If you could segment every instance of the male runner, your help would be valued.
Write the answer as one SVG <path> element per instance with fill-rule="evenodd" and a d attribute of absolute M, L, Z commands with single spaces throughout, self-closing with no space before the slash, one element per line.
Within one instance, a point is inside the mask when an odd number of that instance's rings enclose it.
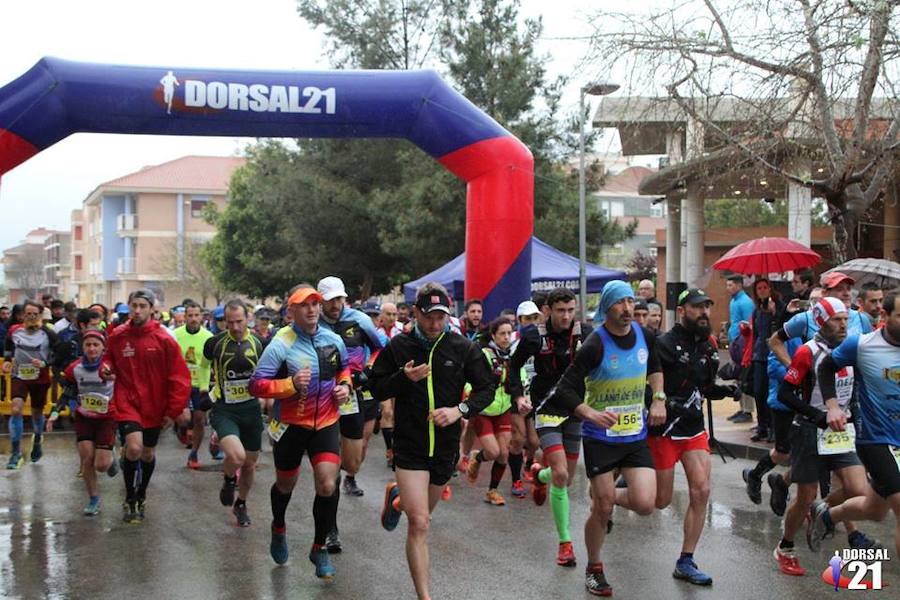
<path fill-rule="evenodd" d="M 462 336 L 448 331 L 447 318 L 450 312 L 450 301 L 445 288 L 438 283 L 427 283 L 418 290 L 414 309 L 415 323 L 411 331 L 394 337 L 374 362 L 371 381 L 373 393 L 378 400 L 395 398 L 395 420 L 394 443 L 397 482 L 387 484 L 381 524 L 388 530 L 396 528 L 402 511 L 407 514 L 408 524 L 406 555 L 417 596 L 421 600 L 430 600 L 430 559 L 427 537 L 432 513 L 456 467 L 458 457 L 461 428 L 458 422 L 462 416 L 478 414 L 494 400 L 494 388 L 484 356 L 477 346 Z M 472 385 L 467 402 L 460 402 L 466 382 Z"/>
<path fill-rule="evenodd" d="M 106 357 L 116 378 L 113 400 L 120 435 L 125 441 L 125 456 L 122 469 L 126 492 L 123 520 L 127 523 L 141 523 L 145 515 L 146 492 L 155 466 L 155 450 L 161 430 L 175 421 L 179 425 L 186 425 L 190 417 L 187 406 L 191 391 L 191 378 L 178 344 L 159 322 L 151 319 L 152 308 L 156 298 L 154 293 L 147 289 L 138 289 L 129 295 L 128 306 L 131 317 L 127 322 L 117 327 L 108 340 Z"/>
<path fill-rule="evenodd" d="M 363 388 L 367 387 L 367 376 L 364 371 L 372 356 L 387 344 L 387 338 L 377 331 L 371 318 L 362 312 L 346 306 L 347 295 L 341 278 L 331 276 L 320 280 L 316 288 L 323 299 L 320 317 L 320 325 L 341 337 L 347 350 L 349 367 L 355 392 L 348 402 L 340 407 L 341 467 L 346 473 L 343 485 L 343 491 L 353 496 L 362 496 L 365 492 L 357 485 L 355 477 L 365 458 L 368 442 L 373 432 L 379 404 L 373 399 L 364 399 Z M 327 545 L 329 552 L 336 553 L 342 551 L 337 526 L 329 535 Z M 336 496 L 339 503 L 340 488 Z"/>
<path fill-rule="evenodd" d="M 394 405 L 393 398 L 381 402 L 381 431 L 385 444 L 385 457 L 388 468 L 393 468 L 393 439 Z M 398 307 L 393 303 L 387 302 L 382 304 L 378 327 L 388 340 L 403 332 L 403 328 L 398 319 Z"/>
<path fill-rule="evenodd" d="M 250 382 L 250 394 L 257 397 L 274 398 L 273 418 L 269 425 L 269 433 L 274 442 L 273 455 L 276 471 L 276 480 L 270 491 L 271 504 L 273 516 L 270 553 L 276 564 L 285 564 L 289 554 L 286 536 L 285 514 L 298 478 L 302 456 L 306 453 L 312 466 L 316 496 L 313 504 L 314 538 L 308 559 L 314 564 L 317 578 L 334 579 L 335 571 L 325 547 L 326 536 L 335 527 L 338 504 L 336 481 L 340 463 L 338 431 L 338 406 L 346 402 L 352 392 L 346 347 L 340 337 L 320 325 L 321 295 L 311 286 L 299 286 L 288 299 L 287 304 L 292 316 L 292 324 L 279 330 L 262 354 Z"/>
<path fill-rule="evenodd" d="M 213 335 L 210 331 L 202 326 L 202 308 L 197 304 L 192 301 L 185 303 L 185 324 L 175 329 L 174 334 L 191 375 L 191 392 L 189 406 L 191 411 L 192 425 L 191 449 L 186 465 L 192 469 L 197 469 L 201 466 L 198 453 L 204 437 L 206 414 L 213 405 L 209 395 L 210 377 L 210 360 L 204 356 L 204 346 Z"/>
<path fill-rule="evenodd" d="M 580 419 L 545 401 L 566 369 L 574 360 L 578 350 L 591 331 L 590 326 L 575 320 L 576 300 L 574 293 L 566 288 L 557 288 L 550 292 L 547 299 L 550 315 L 547 322 L 522 329 L 520 339 L 510 361 L 509 389 L 515 403 L 520 405 L 525 395 L 520 376 L 521 370 L 529 358 L 534 357 L 535 374 L 531 382 L 531 402 L 535 409 L 534 421 L 547 467 L 543 469 L 536 463 L 531 467 L 533 480 L 532 498 L 541 506 L 547 498 L 547 484 L 550 483 L 550 503 L 559 538 L 557 565 L 574 567 L 576 563 L 569 527 L 569 507 L 568 486 L 572 484 L 578 459 L 582 425 Z"/>
<path fill-rule="evenodd" d="M 33 441 L 30 457 L 32 463 L 38 462 L 42 456 L 42 434 L 44 430 L 44 408 L 52 381 L 50 371 L 51 350 L 57 345 L 57 336 L 51 327 L 42 322 L 43 306 L 28 299 L 23 305 L 24 322 L 10 326 L 5 340 L 3 374 L 12 373 L 10 390 L 11 404 L 11 414 L 9 422 L 12 450 L 6 469 L 15 470 L 21 468 L 24 460 L 21 450 L 21 443 L 24 427 L 22 415 L 26 398 L 30 398 L 33 433 Z"/>
<path fill-rule="evenodd" d="M 219 496 L 221 503 L 225 506 L 231 506 L 239 527 L 248 527 L 251 523 L 246 506 L 246 500 L 254 481 L 255 469 L 262 441 L 263 425 L 260 403 L 250 392 L 250 381 L 263 350 L 263 342 L 248 329 L 248 312 L 245 304 L 239 300 L 231 300 L 225 304 L 224 310 L 226 330 L 208 339 L 203 347 L 203 356 L 212 366 L 215 384 L 214 393 L 216 400 L 210 412 L 210 422 L 219 439 L 219 443 L 225 455 L 223 464 L 224 480 Z M 240 471 L 240 479 L 238 487 L 238 471 Z M 235 501 L 235 488 L 238 496 Z"/>
<path fill-rule="evenodd" d="M 895 556 L 900 556 L 900 417 L 900 349 L 900 292 L 894 291 L 886 295 L 884 302 L 884 327 L 874 332 L 859 336 L 851 335 L 827 357 L 823 359 L 817 371 L 823 397 L 829 407 L 838 397 L 834 378 L 842 368 L 853 366 L 857 380 L 862 382 L 859 398 L 858 428 L 856 434 L 856 451 L 872 480 L 865 496 L 852 498 L 830 509 L 825 503 L 817 503 L 811 511 L 811 524 L 806 536 L 811 549 L 818 550 L 823 538 L 836 522 L 849 519 L 882 520 L 889 510 L 895 514 Z M 828 426 L 834 431 L 845 431 L 847 422 L 846 415 L 840 410 L 830 410 L 827 419 Z"/>
<path fill-rule="evenodd" d="M 663 377 L 657 349 L 657 338 L 642 328 L 632 324 L 635 298 L 631 286 L 615 279 L 604 286 L 597 313 L 606 320 L 584 343 L 546 403 L 554 407 L 554 412 L 572 415 L 585 421 L 582 431 L 586 473 L 590 480 L 592 503 L 584 534 L 587 550 L 586 588 L 592 595 L 611 596 L 613 591 L 606 579 L 600 555 L 612 509 L 616 504 L 641 515 L 653 513 L 657 491 L 653 460 L 647 441 L 647 426 L 661 426 L 666 420 L 666 396 L 663 390 Z M 628 487 L 616 489 L 614 470 L 620 470 Z M 652 390 L 652 399 L 648 416 L 645 406 L 645 390 L 648 382 Z"/>

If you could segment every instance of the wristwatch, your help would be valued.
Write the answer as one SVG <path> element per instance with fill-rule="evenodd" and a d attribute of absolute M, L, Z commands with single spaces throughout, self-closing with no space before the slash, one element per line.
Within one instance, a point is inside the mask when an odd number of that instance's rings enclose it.
<path fill-rule="evenodd" d="M 652 396 L 652 400 L 657 401 L 655 400 L 660 400 L 664 402 L 667 400 L 667 395 L 663 392 L 654 392 Z"/>
<path fill-rule="evenodd" d="M 467 418 L 469 413 L 469 408 L 467 404 L 463 403 L 459 403 L 457 406 L 458 410 L 461 412 L 462 416 Z"/>

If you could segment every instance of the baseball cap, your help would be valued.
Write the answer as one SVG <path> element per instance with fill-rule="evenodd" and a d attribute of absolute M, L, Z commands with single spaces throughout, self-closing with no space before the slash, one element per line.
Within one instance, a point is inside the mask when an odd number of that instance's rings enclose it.
<path fill-rule="evenodd" d="M 823 275 L 820 280 L 821 284 L 826 290 L 836 288 L 841 282 L 847 281 L 852 286 L 856 281 L 851 277 L 843 273 L 835 271 L 833 271 Z"/>
<path fill-rule="evenodd" d="M 215 320 L 221 320 L 225 318 L 225 311 L 224 306 L 217 306 L 212 310 L 212 315 Z"/>
<path fill-rule="evenodd" d="M 318 282 L 317 289 L 322 299 L 327 301 L 339 297 L 347 297 L 344 284 L 340 278 L 334 276 L 330 276 L 324 278 Z"/>
<path fill-rule="evenodd" d="M 323 298 L 323 294 L 316 290 L 310 287 L 304 287 L 296 290 L 289 298 L 287 304 L 289 306 L 295 304 L 301 304 L 312 298 L 321 301 Z M 341 286 L 343 288 L 342 283 Z"/>
<path fill-rule="evenodd" d="M 146 300 L 151 306 L 156 302 L 156 297 L 155 293 L 151 290 L 146 288 L 140 288 L 130 293 L 128 297 L 128 304 L 130 304 L 133 300 L 138 298 Z"/>
<path fill-rule="evenodd" d="M 541 312 L 534 301 L 524 301 L 519 304 L 516 311 L 516 317 L 535 315 L 536 314 L 541 314 Z"/>
<path fill-rule="evenodd" d="M 634 310 L 641 310 L 648 311 L 648 305 L 644 300 L 640 299 L 636 299 L 634 303 Z"/>
<path fill-rule="evenodd" d="M 377 302 L 371 301 L 367 301 L 361 305 L 360 310 L 364 313 L 368 315 L 379 315 L 381 312 L 381 306 Z"/>
<path fill-rule="evenodd" d="M 129 313 L 129 309 L 127 304 L 123 303 L 120 303 L 116 305 L 115 312 L 118 314 L 127 314 Z"/>
<path fill-rule="evenodd" d="M 825 297 L 813 306 L 812 313 L 814 320 L 820 328 L 834 315 L 842 312 L 846 313 L 847 309 L 843 302 L 837 298 Z"/>
<path fill-rule="evenodd" d="M 702 289 L 696 288 L 692 288 L 682 292 L 679 296 L 677 306 L 683 306 L 689 304 L 693 305 L 707 302 L 714 303 L 712 299 Z"/>
<path fill-rule="evenodd" d="M 416 300 L 415 306 L 425 313 L 427 313 L 438 310 L 450 315 L 450 304 L 449 299 L 446 294 L 439 290 L 435 290 L 431 292 L 420 296 Z"/>

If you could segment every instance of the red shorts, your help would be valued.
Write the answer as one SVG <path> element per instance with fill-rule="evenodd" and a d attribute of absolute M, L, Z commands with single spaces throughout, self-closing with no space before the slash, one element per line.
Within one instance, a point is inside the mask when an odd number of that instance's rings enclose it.
<path fill-rule="evenodd" d="M 475 428 L 478 437 L 482 437 L 504 433 L 510 433 L 512 429 L 511 424 L 510 412 L 508 411 L 498 416 L 488 416 L 481 414 L 475 416 L 471 423 Z"/>
<path fill-rule="evenodd" d="M 30 398 L 31 404 L 32 412 L 42 412 L 47 400 L 48 392 L 50 388 L 50 384 L 46 383 L 38 383 L 31 381 L 24 381 L 14 377 L 11 379 L 10 398 Z"/>
<path fill-rule="evenodd" d="M 708 435 L 705 431 L 693 438 L 675 440 L 665 436 L 648 436 L 647 440 L 654 462 L 655 470 L 668 470 L 673 468 L 685 452 L 695 450 L 704 450 L 711 454 Z"/>
<path fill-rule="evenodd" d="M 74 425 L 77 442 L 88 441 L 94 442 L 96 448 L 101 449 L 112 449 L 115 443 L 116 431 L 116 423 L 114 419 L 108 418 L 103 419 L 86 417 L 76 412 L 74 420 Z"/>

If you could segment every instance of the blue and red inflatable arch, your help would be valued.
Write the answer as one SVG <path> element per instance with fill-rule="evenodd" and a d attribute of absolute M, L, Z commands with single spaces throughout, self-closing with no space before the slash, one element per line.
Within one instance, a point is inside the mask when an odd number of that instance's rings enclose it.
<path fill-rule="evenodd" d="M 46 57 L 20 77 L 0 89 L 0 176 L 68 135 L 79 132 L 216 136 L 354 138 L 406 138 L 468 183 L 466 237 L 466 296 L 483 298 L 487 316 L 494 316 L 504 307 L 513 307 L 530 295 L 530 238 L 533 227 L 533 158 L 527 147 L 431 71 L 233 71 L 120 66 L 72 62 Z"/>

